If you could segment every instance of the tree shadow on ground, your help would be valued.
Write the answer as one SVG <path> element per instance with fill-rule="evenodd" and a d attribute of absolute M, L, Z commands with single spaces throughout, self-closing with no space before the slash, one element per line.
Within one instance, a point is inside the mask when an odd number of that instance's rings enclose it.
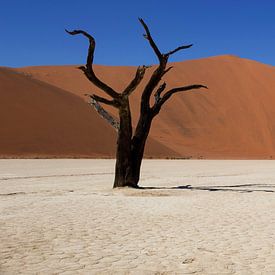
<path fill-rule="evenodd" d="M 139 187 L 139 189 L 148 190 L 174 190 L 178 189 L 183 190 L 181 189 L 192 190 L 196 190 L 209 191 L 214 192 L 214 191 L 235 192 L 245 193 L 258 192 L 266 192 L 271 193 L 275 192 L 274 190 L 268 189 L 254 189 L 257 188 L 270 188 L 275 189 L 275 184 L 242 184 L 240 185 L 233 185 L 213 186 L 198 186 L 186 185 L 171 187 Z M 248 188 L 243 188 L 245 187 L 250 187 Z"/>

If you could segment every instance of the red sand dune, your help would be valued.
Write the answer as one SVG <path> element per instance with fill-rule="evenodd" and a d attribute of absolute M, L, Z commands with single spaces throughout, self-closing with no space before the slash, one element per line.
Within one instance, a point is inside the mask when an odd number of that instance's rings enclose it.
<path fill-rule="evenodd" d="M 171 64 L 175 67 L 166 75 L 166 81 L 171 87 L 198 83 L 207 85 L 210 89 L 177 94 L 163 109 L 153 124 L 151 136 L 174 151 L 178 152 L 181 157 L 206 158 L 266 158 L 275 157 L 275 68 L 270 66 L 253 61 L 232 56 L 220 56 Z M 89 82 L 75 66 L 43 66 L 22 68 L 18 70 L 35 78 L 52 84 L 76 95 L 85 100 L 83 94 L 89 92 L 102 93 Z M 97 65 L 94 69 L 100 77 L 119 91 L 125 87 L 135 73 L 135 67 L 123 67 L 101 66 Z M 131 100 L 134 120 L 135 122 L 139 111 L 139 103 L 140 93 L 153 68 L 147 72 L 147 76 L 138 90 L 133 95 Z M 113 109 L 108 109 L 113 113 Z"/>
<path fill-rule="evenodd" d="M 0 157 L 22 157 L 26 158 L 41 157 L 113 157 L 115 153 L 115 147 L 116 133 L 93 109 L 80 98 L 66 91 L 44 82 L 27 77 L 22 74 L 6 68 L 0 68 L 0 121 L 1 125 L 0 132 Z M 148 144 L 147 156 L 158 157 L 164 157 L 168 155 L 177 156 L 177 154 L 171 150 L 157 142 L 151 139 Z"/>
<path fill-rule="evenodd" d="M 163 109 L 153 124 L 148 149 L 147 156 L 158 157 L 231 158 L 270 158 L 275 155 L 275 68 L 253 61 L 232 56 L 220 56 L 209 58 L 176 63 L 172 64 L 174 67 L 165 78 L 170 87 L 199 83 L 208 85 L 209 90 L 198 90 L 175 95 Z M 9 69 L 1 68 L 0 73 L 0 115 L 1 119 L 0 140 L 0 156 L 35 157 L 107 157 L 114 156 L 116 134 L 106 122 L 99 117 L 93 109 L 86 104 L 84 94 L 88 92 L 102 94 L 98 89 L 91 84 L 75 66 L 42 66 L 16 69 Z M 134 75 L 136 67 L 117 67 L 96 65 L 95 70 L 100 77 L 119 91 L 125 87 Z M 146 77 L 137 91 L 133 93 L 131 100 L 134 124 L 138 116 L 140 94 L 153 68 L 147 71 Z M 108 109 L 115 114 L 115 109 Z"/>

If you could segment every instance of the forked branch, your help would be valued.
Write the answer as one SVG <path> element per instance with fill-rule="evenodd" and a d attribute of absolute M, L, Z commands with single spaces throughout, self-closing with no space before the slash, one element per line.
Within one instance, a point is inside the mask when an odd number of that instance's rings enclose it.
<path fill-rule="evenodd" d="M 159 59 L 159 65 L 155 70 L 152 75 L 145 88 L 142 95 L 142 100 L 141 113 L 143 113 L 150 109 L 150 98 L 154 90 L 157 86 L 161 80 L 164 75 L 169 72 L 172 68 L 172 66 L 166 69 L 167 63 L 170 56 L 175 53 L 181 50 L 189 48 L 193 45 L 192 44 L 180 46 L 175 49 L 168 52 L 169 53 L 162 54 L 161 52 L 154 41 L 152 37 L 149 29 L 147 25 L 144 21 L 143 19 L 139 18 L 139 20 L 143 27 L 146 33 L 144 36 L 149 41 L 150 45 Z M 163 86 L 161 85 L 154 95 L 155 99 L 155 103 L 160 101 L 160 93 L 165 89 L 165 85 Z M 167 94 L 168 98 L 172 95 Z"/>
<path fill-rule="evenodd" d="M 155 104 L 158 104 L 159 100 L 160 102 L 161 97 L 161 93 L 165 90 L 166 86 L 166 85 L 165 81 L 163 84 L 159 86 L 159 87 L 155 93 L 154 96 L 155 100 Z"/>
<path fill-rule="evenodd" d="M 84 73 L 91 82 L 96 86 L 101 89 L 105 92 L 110 96 L 114 98 L 118 98 L 119 97 L 119 93 L 118 93 L 113 89 L 105 83 L 100 80 L 95 74 L 93 70 L 93 65 L 95 46 L 95 40 L 93 36 L 82 30 L 76 30 L 72 31 L 64 30 L 71 35 L 76 35 L 80 34 L 88 38 L 89 42 L 89 46 L 86 64 L 86 66 L 83 66 L 79 67 Z"/>
<path fill-rule="evenodd" d="M 142 18 L 139 18 L 139 20 L 143 27 L 146 33 L 145 35 L 144 33 L 144 36 L 149 42 L 154 51 L 158 58 L 161 63 L 163 59 L 163 56 L 159 49 L 158 48 L 152 37 L 149 29 L 147 25 Z"/>

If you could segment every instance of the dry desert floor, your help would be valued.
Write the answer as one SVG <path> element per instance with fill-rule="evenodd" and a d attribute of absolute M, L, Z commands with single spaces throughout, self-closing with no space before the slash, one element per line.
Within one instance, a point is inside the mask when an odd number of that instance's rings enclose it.
<path fill-rule="evenodd" d="M 149 187 L 141 190 L 124 189 L 112 190 L 114 160 L 0 160 L 0 274 L 222 274 L 275 274 L 275 161 L 227 161 L 185 160 L 146 160 L 143 164 L 140 186 Z"/>

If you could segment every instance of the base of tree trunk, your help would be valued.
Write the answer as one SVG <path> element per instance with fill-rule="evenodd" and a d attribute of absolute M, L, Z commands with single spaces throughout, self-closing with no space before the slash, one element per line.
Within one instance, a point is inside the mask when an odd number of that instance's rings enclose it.
<path fill-rule="evenodd" d="M 127 178 L 127 176 L 123 177 L 121 177 L 117 175 L 116 175 L 114 183 L 113 188 L 124 187 L 134 188 L 138 189 L 139 188 L 138 184 L 138 180 L 134 178 L 131 177 Z"/>
<path fill-rule="evenodd" d="M 114 183 L 113 188 L 118 188 L 125 187 L 137 189 L 138 189 L 142 188 L 136 184 L 137 185 L 133 184 L 124 184 L 126 183 L 120 184 Z"/>

